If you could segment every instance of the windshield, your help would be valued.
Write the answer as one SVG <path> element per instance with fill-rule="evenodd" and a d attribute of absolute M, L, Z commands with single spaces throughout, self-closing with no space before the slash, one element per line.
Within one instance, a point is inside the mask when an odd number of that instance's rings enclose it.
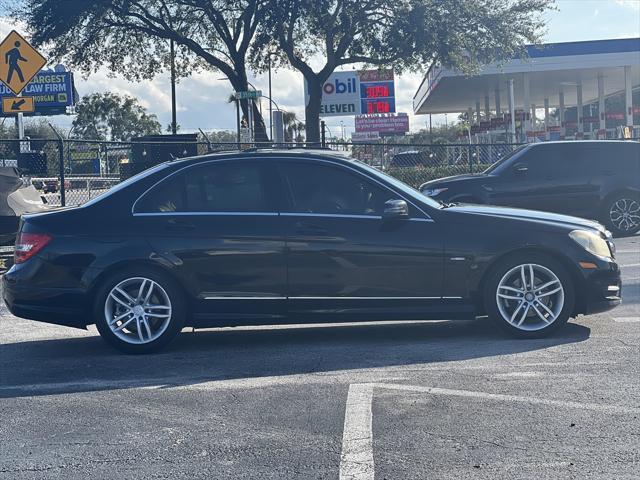
<path fill-rule="evenodd" d="M 398 190 L 412 199 L 419 202 L 424 203 L 434 208 L 441 209 L 441 204 L 435 200 L 422 194 L 422 193 L 409 185 L 389 175 L 366 164 L 357 160 L 352 160 L 355 162 L 361 167 L 378 177 L 383 177 L 385 181 L 390 184 Z"/>
<path fill-rule="evenodd" d="M 494 172 L 500 167 L 513 157 L 518 154 L 523 150 L 529 146 L 527 145 L 522 145 L 512 151 L 512 152 L 508 153 L 493 164 L 482 173 L 489 174 Z"/>

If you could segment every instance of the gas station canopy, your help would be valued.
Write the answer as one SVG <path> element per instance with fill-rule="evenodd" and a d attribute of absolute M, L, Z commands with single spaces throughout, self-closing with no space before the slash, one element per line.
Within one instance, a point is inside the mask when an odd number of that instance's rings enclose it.
<path fill-rule="evenodd" d="M 580 105 L 596 102 L 603 97 L 622 92 L 627 93 L 630 102 L 632 88 L 640 86 L 640 38 L 620 39 L 558 43 L 527 47 L 528 59 L 513 59 L 502 64 L 491 64 L 484 67 L 478 74 L 471 76 L 437 65 L 431 65 L 413 100 L 414 114 L 458 113 L 473 109 L 480 111 L 480 102 L 485 112 L 493 111 L 497 113 L 509 103 L 509 81 L 513 79 L 514 108 L 527 110 L 545 105 L 549 106 Z"/>

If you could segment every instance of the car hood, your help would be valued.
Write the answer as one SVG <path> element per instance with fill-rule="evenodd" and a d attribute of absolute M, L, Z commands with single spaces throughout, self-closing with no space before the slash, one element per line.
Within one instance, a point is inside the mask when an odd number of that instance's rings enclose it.
<path fill-rule="evenodd" d="M 434 186 L 442 186 L 448 184 L 459 182 L 480 181 L 487 178 L 489 176 L 481 173 L 479 174 L 464 174 L 446 177 L 441 178 L 434 180 L 429 181 L 425 183 L 420 186 L 420 190 L 424 190 L 426 188 L 431 188 Z"/>
<path fill-rule="evenodd" d="M 605 234 L 606 230 L 604 226 L 595 221 L 580 218 L 571 216 L 540 211 L 521 209 L 506 207 L 479 205 L 463 204 L 457 204 L 452 206 L 446 207 L 446 210 L 465 214 L 482 215 L 501 218 L 508 218 L 518 220 L 529 221 L 566 227 L 568 229 L 583 229 L 594 230 Z"/>

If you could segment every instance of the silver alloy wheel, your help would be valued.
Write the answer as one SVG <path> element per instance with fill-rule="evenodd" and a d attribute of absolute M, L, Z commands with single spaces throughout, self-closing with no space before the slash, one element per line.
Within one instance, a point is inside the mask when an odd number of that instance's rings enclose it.
<path fill-rule="evenodd" d="M 564 307 L 564 289 L 560 280 L 552 271 L 543 266 L 535 264 L 523 264 L 512 268 L 501 278 L 496 291 L 496 299 L 498 308 L 504 320 L 512 326 L 524 331 L 535 331 L 543 329 L 556 321 Z"/>
<path fill-rule="evenodd" d="M 145 344 L 154 341 L 164 333 L 170 324 L 172 313 L 172 308 L 170 298 L 162 286 L 150 279 L 142 277 L 134 277 L 123 280 L 111 289 L 105 301 L 104 312 L 106 322 L 112 332 L 120 339 L 131 344 Z"/>
<path fill-rule="evenodd" d="M 640 227 L 640 204 L 637 200 L 630 198 L 621 198 L 612 205 L 609 212 L 609 217 L 612 224 L 621 231 L 634 232 Z"/>

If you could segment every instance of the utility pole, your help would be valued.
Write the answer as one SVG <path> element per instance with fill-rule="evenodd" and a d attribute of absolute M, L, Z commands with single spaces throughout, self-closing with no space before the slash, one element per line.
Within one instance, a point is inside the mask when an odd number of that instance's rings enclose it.
<path fill-rule="evenodd" d="M 177 134 L 176 102 L 175 79 L 175 53 L 174 42 L 172 38 L 170 41 L 170 51 L 171 73 L 171 99 L 172 113 L 171 130 L 173 136 Z"/>

